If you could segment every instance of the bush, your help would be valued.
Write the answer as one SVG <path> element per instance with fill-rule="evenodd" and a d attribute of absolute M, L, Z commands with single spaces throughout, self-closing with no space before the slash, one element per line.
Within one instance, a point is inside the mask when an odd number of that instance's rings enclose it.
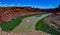
<path fill-rule="evenodd" d="M 60 32 L 59 32 L 54 29 L 52 28 L 54 27 L 50 27 L 47 23 L 44 23 L 43 19 L 39 21 L 38 21 L 36 25 L 36 29 L 35 27 L 36 30 L 40 30 L 44 32 L 49 33 L 53 35 L 60 35 Z"/>
<path fill-rule="evenodd" d="M 12 19 L 11 21 L 2 23 L 1 26 L 1 27 L 3 31 L 9 31 L 13 30 L 16 26 L 20 24 L 21 20 L 20 18 L 15 18 L 17 19 Z"/>

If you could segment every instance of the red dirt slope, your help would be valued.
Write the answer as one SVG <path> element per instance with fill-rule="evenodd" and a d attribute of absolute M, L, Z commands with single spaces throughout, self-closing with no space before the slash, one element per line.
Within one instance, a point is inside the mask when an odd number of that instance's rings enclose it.
<path fill-rule="evenodd" d="M 36 8 L 23 7 L 4 7 L 0 8 L 0 22 L 10 21 L 11 19 L 18 16 L 30 15 L 39 14 L 43 12 L 40 12 L 40 10 Z"/>

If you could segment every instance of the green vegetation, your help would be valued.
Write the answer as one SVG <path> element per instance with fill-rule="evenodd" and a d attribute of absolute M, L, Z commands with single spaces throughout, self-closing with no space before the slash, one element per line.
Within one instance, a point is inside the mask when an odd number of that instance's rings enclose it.
<path fill-rule="evenodd" d="M 43 18 L 42 20 L 38 21 L 36 25 L 36 29 L 35 27 L 36 30 L 40 30 L 44 32 L 49 33 L 53 35 L 60 35 L 60 32 L 56 31 L 53 27 L 50 27 L 46 22 L 45 24 L 43 20 L 45 19 Z"/>
<path fill-rule="evenodd" d="M 22 17 L 17 18 L 10 20 L 12 21 L 1 23 L 0 25 L 3 31 L 5 31 L 9 32 L 13 30 L 16 26 L 18 26 L 23 18 L 27 17 L 28 16 L 24 16 Z"/>
<path fill-rule="evenodd" d="M 2 23 L 1 26 L 2 30 L 5 31 L 10 31 L 14 29 L 21 21 L 21 19 L 17 18 L 15 19 L 10 20 L 12 21 Z"/>
<path fill-rule="evenodd" d="M 30 15 L 28 16 L 24 16 L 18 17 L 16 18 L 11 20 L 11 21 L 0 23 L 0 25 L 3 31 L 7 31 L 8 32 L 12 31 L 15 27 L 19 25 L 22 20 L 23 19 L 27 17 L 33 16 L 34 15 Z"/>

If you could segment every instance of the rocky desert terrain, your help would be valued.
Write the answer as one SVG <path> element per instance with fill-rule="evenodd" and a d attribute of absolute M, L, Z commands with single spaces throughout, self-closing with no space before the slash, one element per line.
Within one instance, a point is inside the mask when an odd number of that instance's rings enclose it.
<path fill-rule="evenodd" d="M 19 33 L 9 32 L 2 31 L 1 27 L 0 29 L 0 35 L 50 35 L 52 34 L 48 34 L 44 32 L 40 31 L 32 30 L 34 31 L 23 32 Z"/>
<path fill-rule="evenodd" d="M 1 7 L 0 10 L 0 22 L 10 21 L 13 17 L 14 18 L 21 16 L 28 15 L 30 15 L 38 14 L 43 13 L 37 8 L 25 7 Z"/>
<path fill-rule="evenodd" d="M 55 14 L 53 13 L 46 18 L 45 17 L 44 22 L 48 24 L 49 26 L 54 28 L 56 30 L 60 32 L 60 12 L 56 13 Z"/>
<path fill-rule="evenodd" d="M 42 9 L 29 7 L 0 7 L 0 23 L 4 22 L 6 22 L 10 21 L 14 18 L 23 16 L 32 15 L 40 14 L 45 13 L 47 13 L 47 10 L 49 15 L 49 13 L 53 13 L 52 14 L 48 16 L 48 17 L 44 19 L 44 22 L 48 24 L 49 26 L 54 28 L 56 31 L 60 32 L 60 5 L 59 7 L 52 9 Z M 47 33 L 38 31 L 35 30 L 26 32 L 22 32 L 18 34 L 17 34 L 13 32 L 8 32 L 0 30 L 0 34 L 3 35 L 47 35 Z M 24 22 L 23 24 L 25 24 Z M 52 12 L 49 12 L 50 11 Z M 43 14 L 43 15 L 44 15 L 45 14 Z M 32 19 L 32 18 L 31 17 L 31 19 Z M 4 23 L 4 24 L 5 24 L 6 23 Z M 11 23 L 10 22 L 10 24 L 11 24 Z M 12 24 L 12 26 L 13 26 L 13 25 Z M 27 25 L 26 24 L 26 26 L 27 26 Z M 4 26 L 3 27 L 4 29 Z M 7 27 L 8 27 L 8 26 L 7 25 Z M 6 29 L 7 29 L 7 28 L 6 27 Z M 49 33 L 49 35 L 50 35 L 50 34 Z"/>

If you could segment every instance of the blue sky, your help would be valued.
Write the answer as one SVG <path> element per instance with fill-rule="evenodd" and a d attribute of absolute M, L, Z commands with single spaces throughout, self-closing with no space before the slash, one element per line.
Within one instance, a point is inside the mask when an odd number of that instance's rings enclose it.
<path fill-rule="evenodd" d="M 58 6 L 59 4 L 60 6 L 60 0 L 0 0 L 0 6 L 11 6 L 15 5 L 20 6 L 28 6 L 40 8 L 54 8 Z"/>

